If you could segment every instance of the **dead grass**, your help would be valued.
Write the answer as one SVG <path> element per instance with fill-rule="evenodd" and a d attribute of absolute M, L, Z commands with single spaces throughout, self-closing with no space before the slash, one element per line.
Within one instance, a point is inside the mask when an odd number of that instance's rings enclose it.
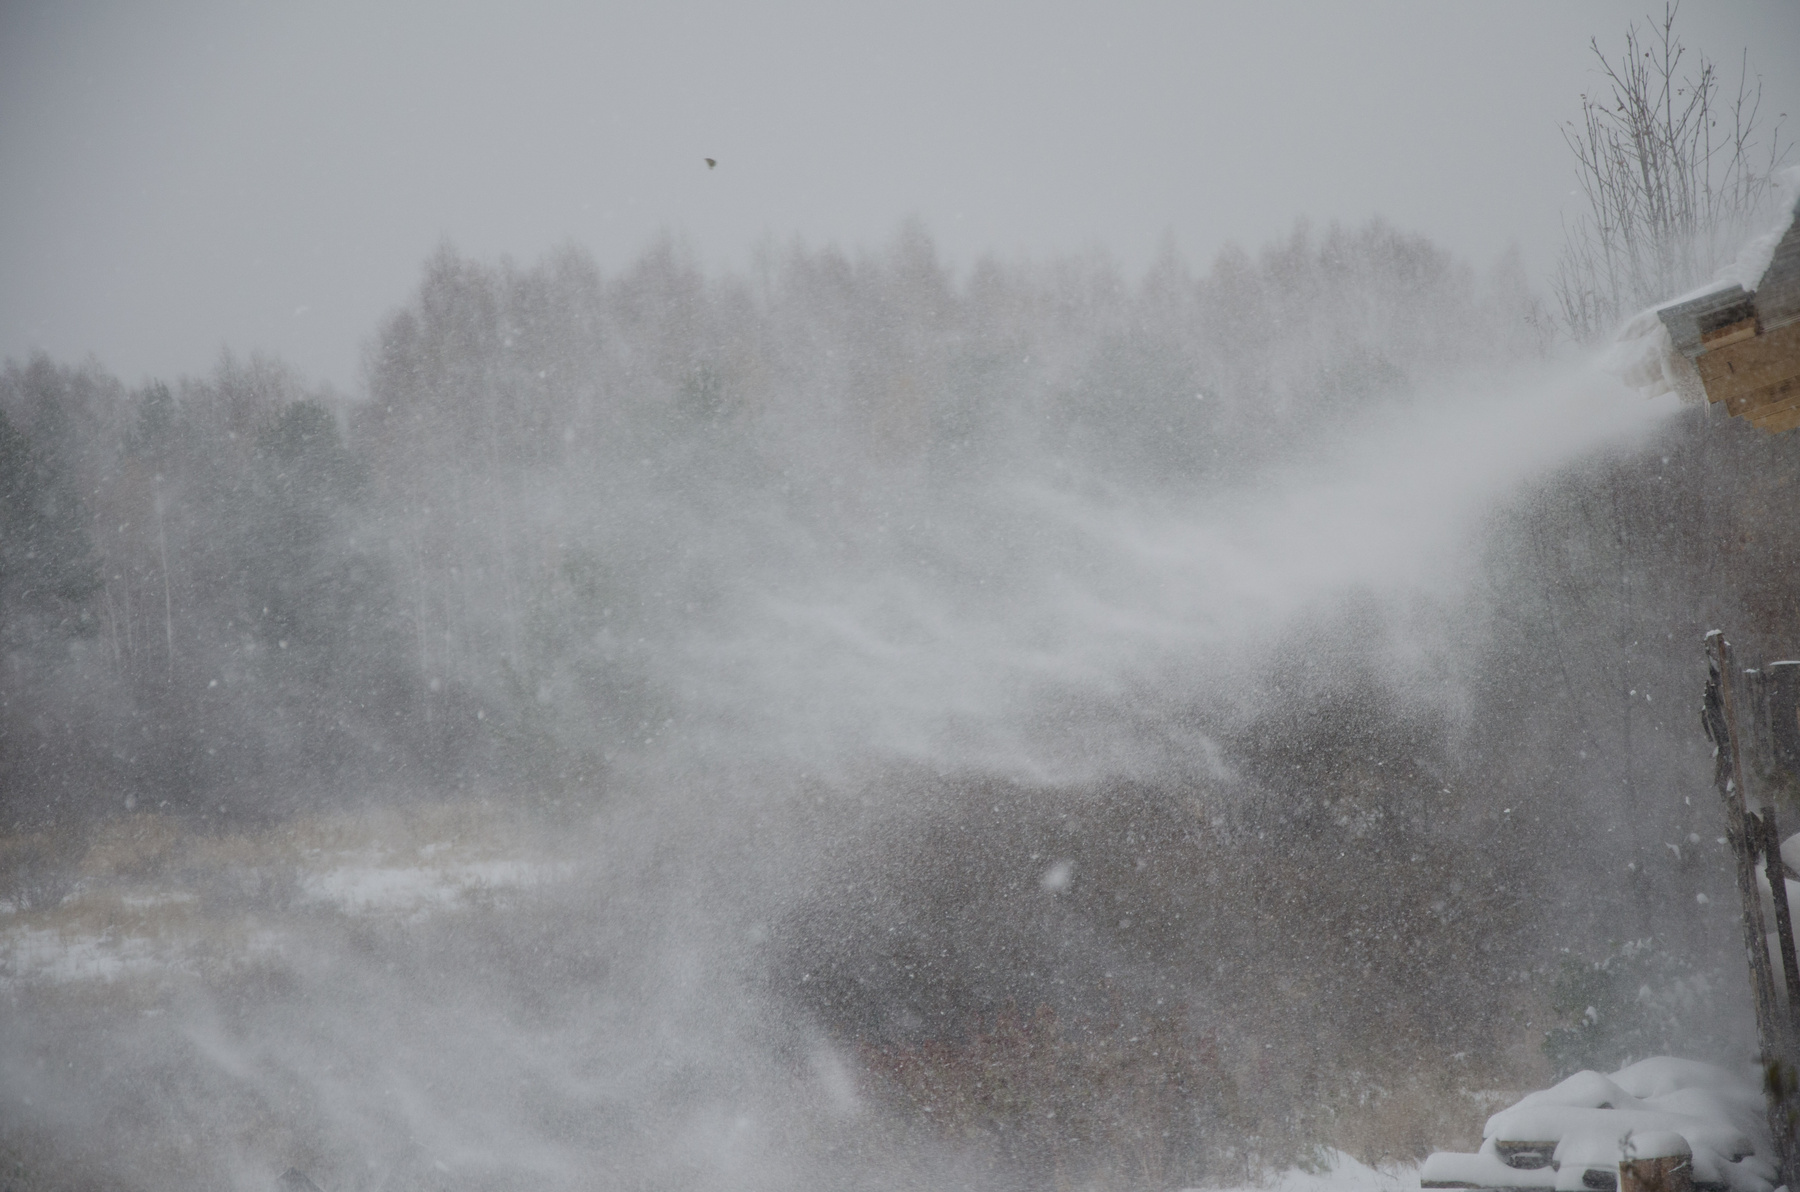
<path fill-rule="evenodd" d="M 132 1000 L 182 974 L 221 980 L 256 965 L 255 937 L 269 926 L 313 909 L 302 894 L 307 877 L 343 866 L 445 869 L 461 864 L 516 856 L 527 849 L 540 860 L 549 848 L 485 802 L 420 802 L 409 807 L 338 811 L 305 816 L 253 831 L 218 831 L 155 812 L 122 815 L 77 831 L 0 835 L 0 894 L 11 906 L 0 917 L 0 974 L 14 985 L 46 975 L 69 997 L 91 977 L 112 988 L 107 996 Z"/>
<path fill-rule="evenodd" d="M 966 1155 L 1002 1181 L 1019 1176 L 1043 1188 L 1145 1188 L 1245 1181 L 1314 1156 L 1318 1145 L 1334 1146 L 1371 1164 L 1418 1159 L 1431 1149 L 1472 1149 L 1487 1115 L 1514 1094 L 1479 1090 L 1535 1086 L 1527 1064 L 1502 1056 L 1480 1065 L 1455 1057 L 1416 1056 L 1377 1072 L 1319 1074 L 1316 1100 L 1300 1118 L 1275 1115 L 1259 1102 L 1261 1048 L 1242 1054 L 1174 1008 L 1128 1011 L 1114 1006 L 1100 1019 L 1064 1018 L 1047 1006 L 1028 1013 L 1008 1009 L 953 1038 L 864 1045 L 858 1049 L 869 1095 L 903 1123 Z M 315 912 L 295 896 L 304 875 L 351 863 L 404 867 L 555 853 L 487 804 L 470 801 L 307 816 L 254 832 L 213 832 L 155 813 L 119 816 L 79 837 L 0 836 L 0 863 L 19 858 L 58 869 L 35 878 L 43 894 L 0 920 L 0 975 L 17 968 L 6 948 L 31 935 L 78 948 L 96 940 L 148 949 L 153 962 L 119 980 L 77 980 L 13 989 L 20 1005 L 53 998 L 62 1014 L 156 1014 L 191 978 L 256 1001 L 281 1000 L 284 965 L 254 947 L 258 932 Z M 101 1185 L 47 1174 L 29 1139 L 0 1134 L 0 1160 L 26 1173 L 10 1180 L 15 1191 Z"/>
<path fill-rule="evenodd" d="M 1151 1015 L 1115 1014 L 1105 1021 L 1064 1020 L 1047 1005 L 1026 1016 L 1010 1008 L 961 1039 L 861 1047 L 861 1058 L 877 1097 L 923 1128 L 984 1158 L 991 1167 L 1059 1188 L 1134 1188 L 1176 1186 L 1198 1182 L 1243 1135 L 1237 1089 L 1211 1036 L 1190 1031 L 1180 1011 Z"/>
<path fill-rule="evenodd" d="M 75 865 L 83 847 L 83 841 L 73 833 L 30 832 L 0 836 L 0 895 L 14 910 L 35 910 L 58 905 L 73 889 L 77 878 Z"/>
<path fill-rule="evenodd" d="M 1319 1131 L 1324 1144 L 1354 1156 L 1371 1166 L 1394 1162 L 1418 1161 L 1433 1150 L 1473 1151 L 1479 1147 L 1486 1117 L 1522 1096 L 1524 1092 L 1473 1088 L 1457 1073 L 1457 1062 L 1427 1065 L 1420 1070 L 1395 1074 L 1388 1083 L 1347 1093 L 1326 1106 L 1330 1112 Z"/>
<path fill-rule="evenodd" d="M 167 867 L 171 859 L 185 848 L 190 834 L 176 818 L 152 813 L 126 815 L 103 822 L 95 828 L 78 866 L 83 876 L 95 879 L 119 881 L 151 879 Z"/>
<path fill-rule="evenodd" d="M 1261 1059 L 1232 1054 L 1211 1032 L 1195 1032 L 1180 1013 L 1114 1014 L 1105 1021 L 1063 1020 L 1048 1006 L 1026 1016 L 1010 1009 L 959 1038 L 860 1046 L 860 1058 L 873 1096 L 915 1127 L 977 1157 L 976 1162 L 1048 1187 L 1112 1189 L 1251 1183 L 1287 1167 L 1318 1162 L 1327 1148 L 1342 1151 L 1375 1168 L 1416 1162 L 1433 1150 L 1476 1149 L 1486 1117 L 1535 1086 L 1504 1057 L 1415 1055 L 1410 1062 L 1390 1061 L 1379 1071 L 1316 1072 L 1310 1096 L 1258 1096 Z"/>

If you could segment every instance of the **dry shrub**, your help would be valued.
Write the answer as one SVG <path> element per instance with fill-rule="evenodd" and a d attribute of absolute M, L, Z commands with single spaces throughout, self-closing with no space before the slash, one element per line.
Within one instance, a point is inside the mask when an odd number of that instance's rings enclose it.
<path fill-rule="evenodd" d="M 1372 1166 L 1395 1162 L 1417 1161 L 1434 1150 L 1473 1151 L 1480 1146 L 1485 1118 L 1524 1094 L 1522 1090 L 1471 1089 L 1458 1065 L 1439 1063 L 1393 1074 L 1393 1080 L 1379 1082 L 1367 1081 L 1327 1101 L 1316 1128 L 1325 1145 L 1343 1151 Z"/>
<path fill-rule="evenodd" d="M 21 832 L 0 837 L 0 898 L 19 911 L 42 911 L 57 907 L 74 889 L 78 878 L 72 861 L 81 854 L 82 840 L 78 832 L 59 831 L 55 832 Z"/>

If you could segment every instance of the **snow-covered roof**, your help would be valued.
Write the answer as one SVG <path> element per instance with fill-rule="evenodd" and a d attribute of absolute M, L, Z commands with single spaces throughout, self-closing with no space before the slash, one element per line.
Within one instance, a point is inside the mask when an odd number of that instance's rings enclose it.
<path fill-rule="evenodd" d="M 1692 360 L 1710 348 L 1709 338 L 1720 330 L 1753 318 L 1763 334 L 1800 319 L 1800 196 L 1796 197 L 1783 227 L 1750 248 L 1749 256 L 1761 265 L 1747 290 L 1744 277 L 1738 280 L 1722 279 L 1711 287 L 1658 308 L 1657 313 L 1669 331 L 1674 347 Z M 1763 264 L 1763 252 L 1769 253 Z"/>
<path fill-rule="evenodd" d="M 1794 193 L 1784 225 L 1749 244 L 1728 275 L 1709 287 L 1655 309 L 1674 354 L 1658 350 L 1658 368 L 1646 370 L 1635 356 L 1630 375 L 1644 374 L 1653 381 L 1660 373 L 1678 393 L 1702 390 L 1709 401 L 1723 403 L 1730 414 L 1740 416 L 1770 433 L 1800 428 L 1800 193 Z M 1800 191 L 1800 169 L 1785 175 L 1791 193 Z M 1645 339 L 1642 314 L 1630 327 L 1637 343 Z"/>
<path fill-rule="evenodd" d="M 1705 292 L 1696 297 L 1659 308 L 1658 315 L 1668 329 L 1673 347 L 1691 360 L 1707 350 L 1706 338 L 1720 329 L 1755 318 L 1754 295 L 1734 283 Z"/>

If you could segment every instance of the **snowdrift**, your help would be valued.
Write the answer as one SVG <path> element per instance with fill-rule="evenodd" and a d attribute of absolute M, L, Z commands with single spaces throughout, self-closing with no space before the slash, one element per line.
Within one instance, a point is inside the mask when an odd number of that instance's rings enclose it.
<path fill-rule="evenodd" d="M 1553 1189 L 1557 1192 L 1602 1192 L 1619 1187 L 1620 1165 L 1662 1159 L 1670 1172 L 1687 1167 L 1696 1192 L 1771 1192 L 1776 1176 L 1761 1094 L 1752 1079 L 1713 1065 L 1664 1056 L 1636 1062 L 1608 1076 L 1592 1071 L 1581 1071 L 1549 1089 L 1533 1093 L 1487 1120 L 1480 1150 L 1474 1154 L 1438 1152 L 1429 1156 L 1419 1172 L 1422 1188 L 1499 1189 Z"/>

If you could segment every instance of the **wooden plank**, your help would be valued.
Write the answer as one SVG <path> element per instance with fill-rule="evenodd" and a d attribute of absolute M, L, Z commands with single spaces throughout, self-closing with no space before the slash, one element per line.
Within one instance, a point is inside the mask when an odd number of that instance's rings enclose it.
<path fill-rule="evenodd" d="M 1745 407 L 1740 411 L 1733 412 L 1760 425 L 1766 421 L 1778 418 L 1800 408 L 1800 382 L 1790 390 L 1778 396 L 1773 400 Z"/>
<path fill-rule="evenodd" d="M 1735 415 L 1741 415 L 1749 411 L 1778 401 L 1789 395 L 1800 391 L 1800 377 L 1781 379 L 1769 384 L 1753 385 L 1745 383 L 1727 374 L 1718 385 L 1728 410 Z"/>
<path fill-rule="evenodd" d="M 1782 386 L 1775 387 L 1772 398 L 1758 405 L 1755 410 L 1760 413 L 1777 413 L 1800 405 L 1800 377 L 1795 382 Z"/>
<path fill-rule="evenodd" d="M 1771 433 L 1780 433 L 1800 427 L 1800 407 L 1772 414 L 1755 421 L 1756 426 Z"/>
<path fill-rule="evenodd" d="M 1800 394 L 1800 377 L 1789 382 L 1733 395 L 1727 399 L 1726 408 L 1733 416 L 1752 417 L 1761 412 L 1774 412 L 1774 408 L 1785 404 L 1787 399 Z"/>
<path fill-rule="evenodd" d="M 1800 397 L 1793 400 L 1759 408 L 1744 416 L 1754 424 L 1765 431 L 1777 432 L 1792 426 L 1796 415 L 1800 415 Z"/>
<path fill-rule="evenodd" d="M 1735 395 L 1753 393 L 1800 377 L 1800 323 L 1793 323 L 1762 335 L 1732 343 L 1701 355 L 1694 361 L 1711 396 L 1716 388 L 1728 401 Z"/>
<path fill-rule="evenodd" d="M 1702 333 L 1699 340 L 1706 351 L 1712 351 L 1725 346 L 1755 337 L 1757 333 L 1756 319 L 1751 317 Z"/>

